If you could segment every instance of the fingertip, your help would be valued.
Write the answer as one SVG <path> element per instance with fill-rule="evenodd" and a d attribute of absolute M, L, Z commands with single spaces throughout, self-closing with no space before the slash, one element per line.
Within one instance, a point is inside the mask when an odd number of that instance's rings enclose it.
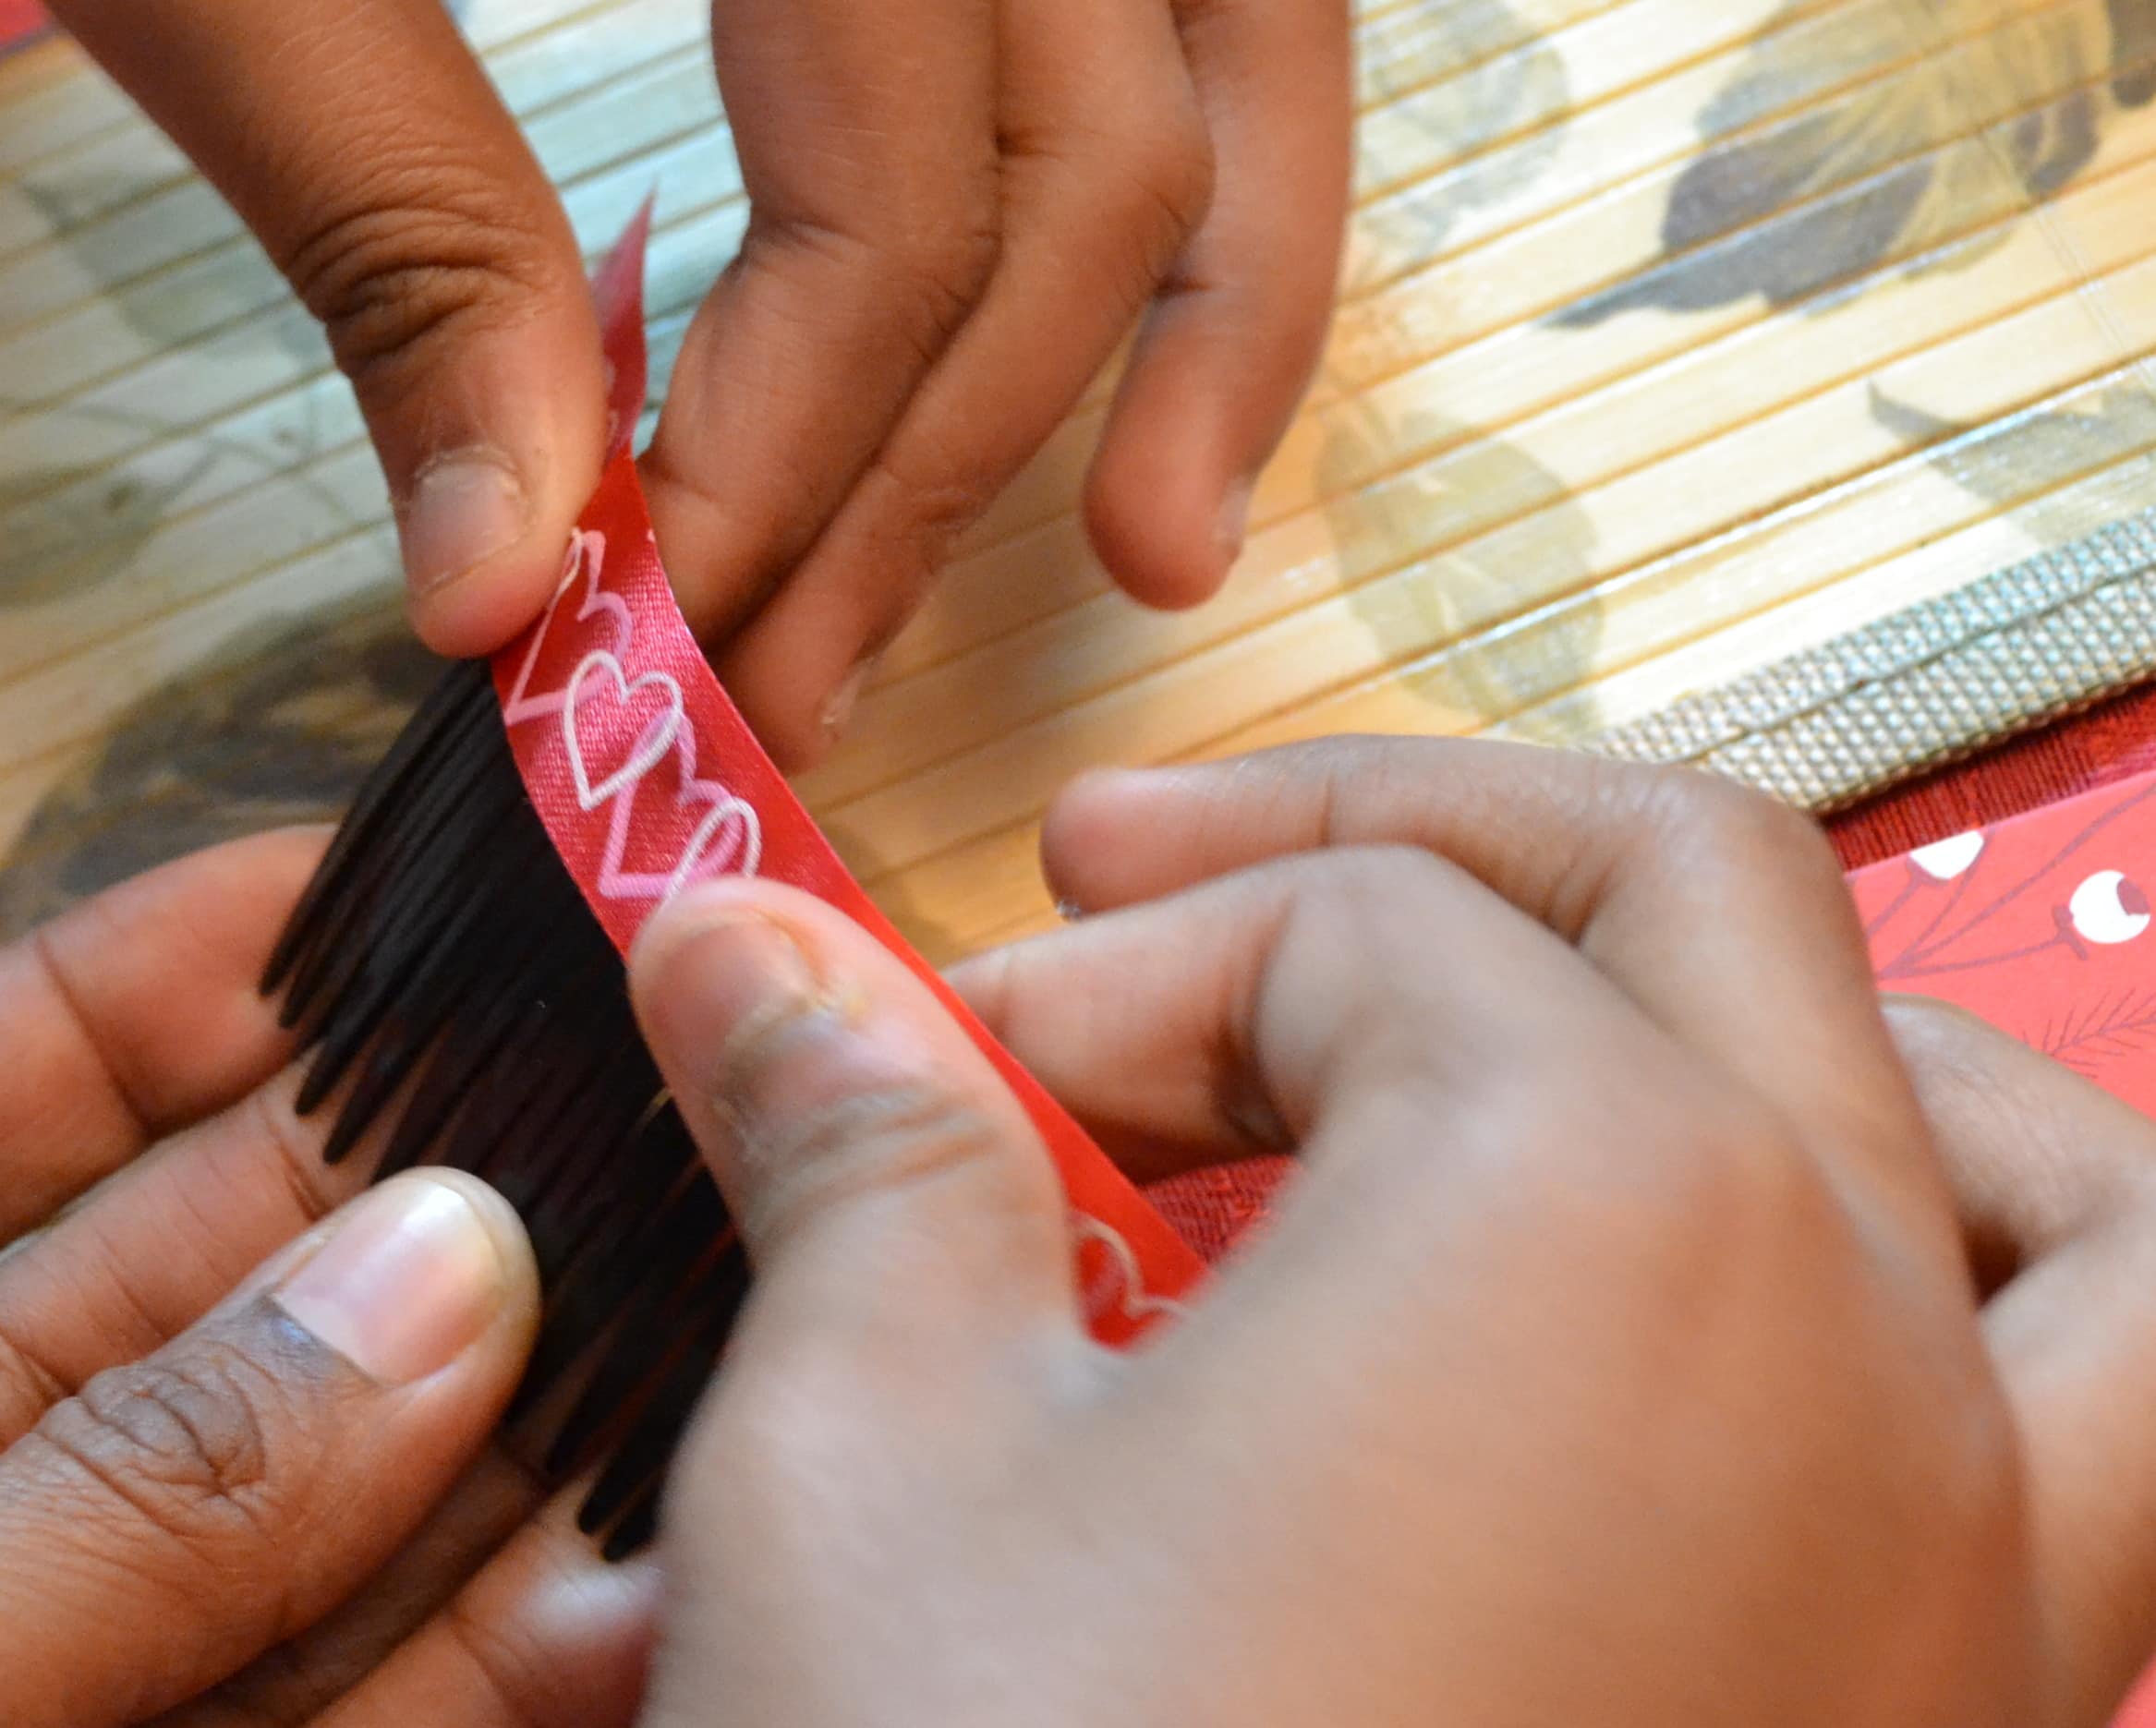
<path fill-rule="evenodd" d="M 390 481 L 410 616 L 418 635 L 433 651 L 456 659 L 491 654 L 538 617 L 557 585 L 569 536 L 600 481 L 607 422 L 604 371 L 597 326 L 579 280 L 575 307 L 554 303 L 516 329 L 474 337 L 430 374 L 374 381 L 366 393 L 369 422 Z"/>
<path fill-rule="evenodd" d="M 1059 905 L 1070 911 L 1091 910 L 1096 904 L 1098 860 L 1115 855 L 1132 828 L 1132 812 L 1156 777 L 1149 770 L 1115 767 L 1089 768 L 1068 783 L 1053 799 L 1043 817 L 1039 843 L 1044 879 Z"/>
<path fill-rule="evenodd" d="M 1184 437 L 1188 429 L 1175 421 L 1157 422 L 1119 410 L 1088 477 L 1084 503 L 1085 527 L 1096 555 L 1119 586 L 1139 603 L 1165 610 L 1187 610 L 1211 599 L 1225 585 L 1243 550 L 1254 481 L 1219 457 L 1207 457 Z"/>
<path fill-rule="evenodd" d="M 863 647 L 865 623 L 853 616 L 818 616 L 804 609 L 800 594 L 783 595 L 732 643 L 718 663 L 720 680 L 776 765 L 787 775 L 803 774 L 819 764 L 846 733 L 862 688 L 873 668 L 874 654 Z"/>
<path fill-rule="evenodd" d="M 491 655 L 527 628 L 544 607 L 558 578 L 566 529 L 561 536 L 528 534 L 515 548 L 430 587 L 409 586 L 406 610 L 416 634 L 429 649 L 449 659 L 465 659 Z"/>

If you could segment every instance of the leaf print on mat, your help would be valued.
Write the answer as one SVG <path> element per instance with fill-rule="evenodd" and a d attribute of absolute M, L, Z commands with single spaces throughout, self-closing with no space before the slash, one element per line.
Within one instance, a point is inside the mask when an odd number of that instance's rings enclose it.
<path fill-rule="evenodd" d="M 363 775 L 384 754 L 442 664 L 417 646 L 397 604 L 386 600 L 364 609 L 277 621 L 243 634 L 200 668 L 148 695 L 126 713 L 87 758 L 40 802 L 0 873 L 0 938 L 19 933 L 68 903 L 170 859 L 219 841 L 284 824 L 330 820 L 340 815 Z"/>
<path fill-rule="evenodd" d="M 1783 36 L 1808 7 L 1794 1 L 1757 37 L 1749 65 L 1700 116 L 1704 149 L 1677 181 L 1665 213 L 1656 264 L 1633 280 L 1560 315 L 1560 323 L 1591 326 L 1629 309 L 1703 310 L 1758 296 L 1775 308 L 1790 307 L 1898 256 L 1918 260 L 1915 269 L 1967 267 L 1989 247 L 1961 247 L 1927 264 L 1923 255 L 1979 226 L 2005 193 L 2011 208 L 2049 199 L 2095 157 L 2107 101 L 2138 107 L 2155 94 L 2156 0 L 2076 0 L 2031 13 L 2022 0 L 1935 0 L 1925 7 L 1851 0 L 1801 36 L 1808 82 L 1852 87 L 1807 111 L 1748 134 L 1738 129 L 1782 104 L 1795 72 Z"/>
<path fill-rule="evenodd" d="M 1397 173 L 1396 161 L 1428 162 L 1431 143 L 1440 151 L 1434 169 L 1365 203 L 1356 216 L 1355 263 L 1373 258 L 1384 271 L 1435 256 L 1463 214 L 1512 196 L 1538 178 L 1560 149 L 1569 94 L 1562 56 L 1520 17 L 1512 0 L 1463 0 L 1450 6 L 1409 6 L 1371 24 L 1358 71 L 1363 98 L 1375 109 L 1359 129 L 1358 183 L 1381 185 Z M 1350 287 L 1368 270 L 1351 267 Z"/>
<path fill-rule="evenodd" d="M 2156 443 L 2156 393 L 2136 378 L 2079 393 L 2077 405 L 2015 415 L 1992 422 L 1965 422 L 1939 416 L 1891 395 L 1874 382 L 1869 409 L 1875 423 L 1913 447 L 1920 448 L 1932 469 L 2020 524 L 2041 546 L 2053 549 L 2077 541 L 2128 508 L 2108 487 L 2102 498 L 2091 501 L 2067 487 L 2075 477 L 2143 455 L 2143 505 L 2156 505 L 2156 462 L 2145 459 Z"/>
<path fill-rule="evenodd" d="M 1564 482 L 1519 447 L 1421 413 L 1390 426 L 1364 397 L 1328 410 L 1319 475 L 1338 563 L 1357 578 L 1347 599 L 1404 688 L 1429 704 L 1435 731 L 1476 731 L 1590 681 L 1604 634 L 1603 607 L 1590 582 L 1596 537 L 1592 520 Z M 1532 568 L 1503 567 L 1477 554 L 1474 542 L 1499 519 L 1530 514 L 1542 518 L 1544 558 Z M 1354 485 L 1380 453 L 1399 448 L 1447 450 L 1448 457 L 1369 485 Z M 1375 555 L 1406 568 L 1364 576 Z"/>

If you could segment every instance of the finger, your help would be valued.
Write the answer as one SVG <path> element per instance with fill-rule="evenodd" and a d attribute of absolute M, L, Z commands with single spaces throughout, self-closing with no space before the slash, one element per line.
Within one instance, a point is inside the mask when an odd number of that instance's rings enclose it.
<path fill-rule="evenodd" d="M 651 1562 L 607 1565 L 575 1527 L 575 1497 L 564 1497 L 530 1523 L 436 1616 L 404 1643 L 367 1679 L 315 1720 L 317 1728 L 406 1728 L 417 1722 L 433 1728 L 623 1728 L 636 1719 L 659 1604 L 659 1573 Z"/>
<path fill-rule="evenodd" d="M 1272 862 L 983 956 L 953 970 L 952 984 L 1012 1055 L 1088 1126 L 1145 1149 L 1135 1171 L 1148 1178 L 1241 1155 L 1275 1154 L 1304 1143 L 1326 1112 L 1328 1097 L 1405 1088 L 1447 1118 L 1457 1111 L 1456 1089 L 1479 1090 L 1483 1073 L 1541 1069 L 1557 1048 L 1587 1047 L 1635 1016 L 1613 986 L 1550 935 L 1450 865 L 1420 852 L 1347 851 Z"/>
<path fill-rule="evenodd" d="M 1330 846 L 1409 845 L 1448 858 L 1579 948 L 1661 1022 L 1799 1123 L 1863 1152 L 1912 1219 L 1943 1202 L 1899 1063 L 1883 1032 L 1864 937 L 1832 851 L 1808 818 L 1704 773 L 1649 770 L 1556 751 L 1460 741 L 1348 739 L 1264 753 L 1232 762 L 1153 772 L 1096 775 L 1073 787 L 1049 814 L 1043 851 L 1059 896 L 1087 910 L 1126 904 L 1269 857 Z"/>
<path fill-rule="evenodd" d="M 291 1047 L 256 986 L 281 920 L 320 855 L 323 837 L 314 830 L 297 830 L 235 842 L 167 864 L 86 901 L 0 954 L 0 1154 L 7 1177 L 0 1185 L 0 1245 L 38 1224 L 164 1133 L 228 1105 L 274 1072 Z"/>
<path fill-rule="evenodd" d="M 1 1715 L 13 1723 L 88 1728 L 133 1721 L 191 1696 L 329 1611 L 394 1552 L 481 1443 L 512 1391 L 537 1322 L 536 1272 L 513 1212 L 475 1178 L 447 1172 L 402 1178 L 375 1190 L 165 1349 L 95 1378 L 0 1457 L 0 1613 L 15 1654 L 0 1679 Z"/>
<path fill-rule="evenodd" d="M 212 1689 L 157 1718 L 154 1728 L 279 1728 L 307 1722 L 369 1679 L 406 1640 L 450 1605 L 539 1510 L 545 1498 L 537 1478 L 495 1443 L 465 1472 L 396 1554 L 356 1593 L 321 1620 L 264 1653 Z"/>
<path fill-rule="evenodd" d="M 1266 955 L 1261 938 L 1279 914 L 1274 903 L 1224 884 L 1217 894 L 1187 894 L 1145 904 L 980 954 L 949 969 L 947 980 L 998 1041 L 1064 1106 L 1130 1176 L 1149 1182 L 1236 1159 L 1290 1153 L 1296 1143 L 1251 1055 L 1247 1012 Z"/>
<path fill-rule="evenodd" d="M 524 626 L 550 593 L 568 531 L 597 480 L 606 416 L 600 338 L 575 238 L 542 171 L 439 0 L 363 0 L 322 7 L 267 0 L 151 0 L 125 6 L 62 0 L 57 14 L 228 198 L 327 332 L 339 365 L 354 383 L 395 503 L 417 626 L 432 647 L 454 656 L 489 651 Z"/>
<path fill-rule="evenodd" d="M 657 530 L 692 623 L 708 641 L 729 635 L 794 565 L 870 462 L 918 383 L 973 309 L 994 265 L 998 241 L 993 4 L 973 0 L 939 8 L 932 29 L 906 6 L 847 5 L 839 0 L 736 0 L 713 9 L 713 53 L 753 214 L 742 251 L 692 320 L 643 470 Z"/>
<path fill-rule="evenodd" d="M 1144 307 L 1205 205 L 1211 169 L 1201 118 L 1168 16 L 1156 0 L 1120 0 L 1077 8 L 1050 0 L 1011 0 L 1003 10 L 1003 249 L 979 306 L 910 399 L 903 415 L 803 562 L 723 656 L 719 671 L 785 766 L 805 767 L 838 735 L 870 662 L 918 605 L 955 536 L 979 515 L 1064 417 Z"/>
<path fill-rule="evenodd" d="M 1048 1336 L 1076 1335 L 1062 1203 L 1048 1158 L 1019 1106 L 948 1013 L 897 960 L 842 915 L 798 892 L 756 882 L 725 882 L 687 896 L 653 918 L 631 961 L 633 995 L 652 1050 L 733 1212 L 759 1278 L 729 1358 L 737 1379 L 766 1359 L 783 1368 L 802 1350 L 874 1377 L 872 1364 L 928 1349 L 939 1383 L 977 1381 L 984 1358 Z"/>
<path fill-rule="evenodd" d="M 1352 109 L 1349 9 L 1338 0 L 1189 0 L 1181 29 L 1217 159 L 1216 187 L 1206 219 L 1167 278 L 1143 328 L 1088 482 L 1087 523 L 1104 564 L 1133 597 L 1157 605 L 1188 606 L 1211 597 L 1241 551 L 1253 486 L 1290 420 L 1322 350 L 1335 292 L 1348 203 Z"/>
<path fill-rule="evenodd" d="M 2106 1718 L 2156 1649 L 2156 1335 L 2148 1323 L 2149 1291 L 2156 1287 L 2156 1124 L 2064 1068 L 1968 1017 L 1932 1004 L 1892 1003 L 1889 1020 L 1932 1123 L 1986 1284 L 1996 1291 L 1984 1311 L 1984 1328 L 2016 1410 L 2023 1444 L 2038 1565 L 2062 1691 L 2054 1720 L 2093 1722 Z"/>
<path fill-rule="evenodd" d="M 172 1136 L 120 1170 L 36 1237 L 0 1260 L 0 1447 L 12 1443 L 58 1401 L 112 1365 L 150 1354 L 196 1323 L 264 1259 L 361 1190 L 376 1160 L 372 1145 L 333 1166 L 321 1161 L 322 1118 L 299 1118 L 292 1108 L 301 1072 L 289 1069 L 228 1109 Z"/>

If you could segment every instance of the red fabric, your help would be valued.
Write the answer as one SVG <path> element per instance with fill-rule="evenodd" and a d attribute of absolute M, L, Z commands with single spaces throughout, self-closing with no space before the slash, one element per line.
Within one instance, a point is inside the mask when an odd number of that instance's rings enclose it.
<path fill-rule="evenodd" d="M 42 7 L 33 0 L 0 0 L 0 53 L 34 35 L 42 33 L 49 22 Z"/>

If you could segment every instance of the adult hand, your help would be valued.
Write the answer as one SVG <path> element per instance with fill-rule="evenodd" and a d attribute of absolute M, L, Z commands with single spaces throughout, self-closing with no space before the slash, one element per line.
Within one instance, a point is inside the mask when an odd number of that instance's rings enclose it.
<path fill-rule="evenodd" d="M 1038 1142 L 978 1057 L 898 966 L 827 910 L 769 884 L 703 888 L 653 922 L 632 967 L 643 1021 L 762 1268 L 729 1362 L 685 1447 L 660 1538 L 670 1597 L 648 1723 L 700 1722 L 720 1686 L 734 1723 L 1562 1722 L 1967 1728 L 2098 1728 L 2156 1637 L 2156 1352 L 2142 1313 L 2156 1260 L 2155 1129 L 2026 1058 L 1952 1061 L 1922 1045 L 1937 1142 L 1875 998 L 1860 932 L 1831 855 L 1807 822 L 1721 785 L 1529 752 L 1435 743 L 1352 743 L 1081 785 L 1049 821 L 1050 873 L 1065 898 L 1098 915 L 962 970 L 962 986 L 1013 1050 L 1106 1137 L 1164 1169 L 1288 1145 L 1306 1166 L 1278 1216 L 1169 1332 L 1124 1358 L 1091 1347 L 1073 1314 L 1060 1196 Z M 2046 1122 L 2041 1168 L 2015 1161 L 2030 1119 Z"/>
<path fill-rule="evenodd" d="M 0 955 L 0 1719 L 14 1728 L 113 1728 L 153 1719 L 170 1728 L 279 1728 L 316 1720 L 343 1728 L 537 1728 L 627 1722 L 636 1708 L 654 1583 L 648 1566 L 606 1569 L 573 1528 L 573 1501 L 542 1508 L 531 1479 L 487 1439 L 519 1375 L 538 1319 L 537 1276 L 515 1214 L 476 1178 L 438 1171 L 402 1176 L 355 1199 L 366 1171 L 321 1164 L 319 1121 L 295 1118 L 290 1045 L 254 985 L 278 926 L 321 850 L 320 835 L 285 833 L 204 852 L 101 896 Z"/>
<path fill-rule="evenodd" d="M 686 606 L 750 718 L 787 766 L 805 766 L 839 729 L 863 669 L 914 609 L 950 544 L 1046 439 L 1136 322 L 1139 341 L 1089 483 L 1088 522 L 1108 568 L 1143 600 L 1185 605 L 1211 593 L 1239 550 L 1250 484 L 1279 437 L 1315 359 L 1332 297 L 1346 195 L 1350 113 L 1347 9 L 1340 0 L 968 0 L 927 9 L 870 0 L 732 0 L 714 7 L 714 54 L 752 210 L 745 245 L 694 321 L 645 471 L 661 541 Z M 553 191 L 439 0 L 364 0 L 326 7 L 268 0 L 57 0 L 55 11 L 229 198 L 318 318 L 357 393 L 395 501 L 418 629 L 433 647 L 460 656 L 498 646 L 544 603 L 570 524 L 596 481 L 604 415 L 601 359 L 576 248 Z"/>

